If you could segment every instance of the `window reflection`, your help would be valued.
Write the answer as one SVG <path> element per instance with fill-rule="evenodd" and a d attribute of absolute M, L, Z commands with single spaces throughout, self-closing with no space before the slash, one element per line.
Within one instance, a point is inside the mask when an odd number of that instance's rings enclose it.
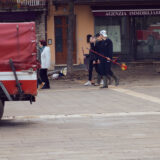
<path fill-rule="evenodd" d="M 116 53 L 127 54 L 129 49 L 129 39 L 128 41 L 129 34 L 127 24 L 128 20 L 127 22 L 128 17 L 105 17 L 97 16 L 99 17 L 95 17 L 95 33 L 97 33 L 101 30 L 105 29 L 107 31 L 108 37 L 112 40 L 113 44 L 113 52 Z"/>
<path fill-rule="evenodd" d="M 135 17 L 136 34 L 137 44 L 137 58 L 157 58 L 159 56 L 160 46 L 160 17 L 158 16 L 146 16 L 142 17 Z"/>

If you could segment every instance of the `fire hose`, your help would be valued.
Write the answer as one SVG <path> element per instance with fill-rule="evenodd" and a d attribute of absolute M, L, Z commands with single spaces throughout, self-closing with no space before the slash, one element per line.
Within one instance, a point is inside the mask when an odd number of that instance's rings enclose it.
<path fill-rule="evenodd" d="M 111 63 L 116 64 L 120 66 L 123 71 L 127 70 L 127 65 L 124 63 L 122 63 L 122 64 L 110 59 L 111 58 L 106 57 L 103 55 L 91 49 L 87 48 L 89 50 L 93 53 L 100 56 L 104 58 L 108 61 L 113 62 Z"/>

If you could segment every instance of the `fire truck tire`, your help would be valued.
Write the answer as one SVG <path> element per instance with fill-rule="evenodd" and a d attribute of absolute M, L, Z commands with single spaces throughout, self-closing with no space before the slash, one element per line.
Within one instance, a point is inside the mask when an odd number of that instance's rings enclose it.
<path fill-rule="evenodd" d="M 0 121 L 2 117 L 4 112 L 4 102 L 0 100 Z"/>

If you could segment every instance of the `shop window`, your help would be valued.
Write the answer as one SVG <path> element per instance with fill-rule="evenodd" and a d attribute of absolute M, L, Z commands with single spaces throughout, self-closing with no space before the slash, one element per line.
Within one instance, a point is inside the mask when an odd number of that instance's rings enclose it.
<path fill-rule="evenodd" d="M 62 25 L 62 18 L 58 17 L 55 17 L 55 25 Z"/>
<path fill-rule="evenodd" d="M 62 28 L 58 28 L 58 26 L 55 30 L 55 36 L 56 42 L 55 40 L 56 49 L 56 53 L 62 52 L 63 48 L 63 44 L 62 35 Z"/>
<path fill-rule="evenodd" d="M 112 40 L 113 44 L 113 52 L 116 53 L 122 53 L 120 54 L 128 53 L 129 45 L 128 38 L 127 40 L 128 34 L 127 29 L 128 31 L 127 24 L 127 17 L 106 17 L 102 16 L 104 17 L 95 17 L 95 33 L 97 33 L 101 30 L 105 29 L 107 31 L 108 37 Z"/>
<path fill-rule="evenodd" d="M 142 17 L 135 17 L 135 21 L 136 39 L 137 44 L 136 42 L 137 54 L 137 58 L 149 58 L 147 59 L 154 58 L 160 58 L 160 16 L 144 16 Z"/>

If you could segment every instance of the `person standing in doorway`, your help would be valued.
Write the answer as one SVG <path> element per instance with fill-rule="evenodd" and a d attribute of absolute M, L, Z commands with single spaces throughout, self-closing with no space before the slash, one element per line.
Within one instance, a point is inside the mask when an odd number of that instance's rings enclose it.
<path fill-rule="evenodd" d="M 50 66 L 51 55 L 50 50 L 50 49 L 47 45 L 46 41 L 44 40 L 40 40 L 39 43 L 40 48 L 43 48 L 43 50 L 41 54 L 41 63 L 40 76 L 41 80 L 44 85 L 40 85 L 43 86 L 41 89 L 49 89 L 50 87 L 50 85 L 47 73 Z"/>

